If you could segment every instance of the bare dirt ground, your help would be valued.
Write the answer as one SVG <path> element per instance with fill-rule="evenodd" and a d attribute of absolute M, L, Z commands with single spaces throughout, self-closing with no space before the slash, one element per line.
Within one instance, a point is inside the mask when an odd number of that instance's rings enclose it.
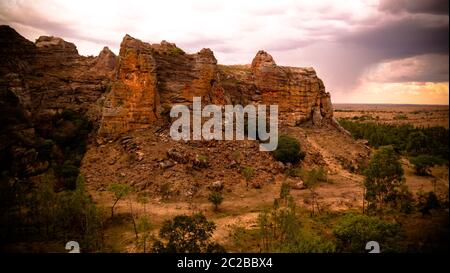
<path fill-rule="evenodd" d="M 420 126 L 424 127 L 431 126 L 442 126 L 448 129 L 449 125 L 449 105 L 398 105 L 394 104 L 390 105 L 386 104 L 333 104 L 335 110 L 334 115 L 337 118 L 350 118 L 366 116 L 380 122 L 392 124 L 412 124 L 419 127 Z"/>

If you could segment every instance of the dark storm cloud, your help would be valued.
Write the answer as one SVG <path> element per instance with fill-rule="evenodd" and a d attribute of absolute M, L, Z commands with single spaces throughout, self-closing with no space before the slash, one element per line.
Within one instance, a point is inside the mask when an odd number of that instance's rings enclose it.
<path fill-rule="evenodd" d="M 430 54 L 428 55 L 424 55 L 383 63 L 378 68 L 378 70 L 372 72 L 369 76 L 370 80 L 378 82 L 448 82 L 449 78 L 449 55 L 435 54 Z"/>
<path fill-rule="evenodd" d="M 396 21 L 382 24 L 378 26 L 369 28 L 363 28 L 341 39 L 341 42 L 346 43 L 354 44 L 368 49 L 372 49 L 380 60 L 389 59 L 396 59 L 431 53 L 440 54 L 448 54 L 449 48 L 449 28 L 448 24 L 435 25 L 427 24 L 416 18 L 412 17 Z"/>
<path fill-rule="evenodd" d="M 410 13 L 418 13 L 439 14 L 444 15 L 449 13 L 449 0 L 380 0 L 379 10 L 391 13 L 407 12 Z"/>

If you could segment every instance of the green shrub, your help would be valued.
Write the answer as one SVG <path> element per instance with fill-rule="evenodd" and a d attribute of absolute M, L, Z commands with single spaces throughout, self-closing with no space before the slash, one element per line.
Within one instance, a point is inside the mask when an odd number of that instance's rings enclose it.
<path fill-rule="evenodd" d="M 165 243 L 157 239 L 153 245 L 153 251 L 159 253 L 201 253 L 211 251 L 217 252 L 225 249 L 217 244 L 210 241 L 211 238 L 216 226 L 214 222 L 208 221 L 204 215 L 200 213 L 198 213 L 191 216 L 183 215 L 179 215 L 170 220 L 165 220 L 159 232 L 159 237 L 167 242 Z"/>
<path fill-rule="evenodd" d="M 428 137 L 422 132 L 418 131 L 419 132 L 413 132 L 408 135 L 408 137 L 406 147 L 406 151 L 411 155 L 417 155 L 427 153 L 427 148 L 429 144 L 430 141 Z"/>
<path fill-rule="evenodd" d="M 382 252 L 398 251 L 397 246 L 401 243 L 400 232 L 400 225 L 394 222 L 390 222 L 382 220 L 377 217 L 357 214 L 348 214 L 339 219 L 339 220 L 333 229 L 333 232 L 338 241 L 338 250 L 345 252 L 357 252 L 361 253 L 366 252 L 365 247 L 366 243 L 370 241 L 375 241 L 379 243 Z"/>
<path fill-rule="evenodd" d="M 214 190 L 209 193 L 208 200 L 209 201 L 214 205 L 214 211 L 217 211 L 219 206 L 222 202 L 223 201 L 223 197 L 221 192 L 217 191 Z"/>
<path fill-rule="evenodd" d="M 290 163 L 294 164 L 299 162 L 299 161 L 304 159 L 305 155 L 305 153 L 301 151 L 301 149 L 300 144 L 298 140 L 292 137 L 285 135 L 279 136 L 277 149 L 273 152 L 275 159 L 284 163 Z"/>
<path fill-rule="evenodd" d="M 410 163 L 414 165 L 415 172 L 416 174 L 421 176 L 425 176 L 430 174 L 430 168 L 442 162 L 441 161 L 440 159 L 433 156 L 427 155 L 420 155 L 416 157 L 413 157 L 409 159 Z"/>
<path fill-rule="evenodd" d="M 185 52 L 181 49 L 177 47 L 174 47 L 170 49 L 169 54 L 169 55 L 174 56 L 185 55 Z"/>
<path fill-rule="evenodd" d="M 244 166 L 241 170 L 241 172 L 243 175 L 246 181 L 246 186 L 248 190 L 249 183 L 252 178 L 254 175 L 254 170 L 253 168 L 248 166 Z"/>
<path fill-rule="evenodd" d="M 308 187 L 312 187 L 319 182 L 328 182 L 328 178 L 326 173 L 322 166 L 321 167 L 317 169 L 313 169 L 307 172 L 306 171 L 305 184 Z"/>
<path fill-rule="evenodd" d="M 272 209 L 261 212 L 258 217 L 259 235 L 261 241 L 262 249 L 268 252 L 299 253 L 310 253 L 335 252 L 335 246 L 333 242 L 319 235 L 319 233 L 309 228 L 302 225 L 296 208 L 295 201 L 288 191 L 282 189 L 279 195 L 289 201 L 281 205 L 276 198 Z M 288 190 L 288 187 L 283 188 Z"/>
<path fill-rule="evenodd" d="M 426 193 L 420 192 L 418 195 L 418 208 L 420 212 L 424 215 L 426 215 L 430 214 L 430 210 L 435 209 L 437 209 L 441 207 L 439 200 L 434 192 L 430 192 Z"/>

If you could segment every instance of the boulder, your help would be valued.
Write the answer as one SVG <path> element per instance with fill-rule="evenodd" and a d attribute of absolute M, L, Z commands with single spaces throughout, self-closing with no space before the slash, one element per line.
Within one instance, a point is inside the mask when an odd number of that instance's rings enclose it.
<path fill-rule="evenodd" d="M 208 187 L 210 190 L 219 191 L 223 190 L 224 186 L 223 182 L 221 181 L 215 181 L 211 183 Z"/>
<path fill-rule="evenodd" d="M 176 148 L 177 147 L 171 147 L 167 152 L 167 154 L 168 158 L 169 158 L 179 163 L 180 163 L 184 164 L 189 162 L 189 157 L 185 152 L 181 150 Z"/>

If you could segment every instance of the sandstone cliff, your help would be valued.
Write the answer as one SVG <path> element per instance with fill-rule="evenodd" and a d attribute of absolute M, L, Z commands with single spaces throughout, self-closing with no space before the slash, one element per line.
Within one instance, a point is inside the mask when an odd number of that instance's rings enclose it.
<path fill-rule="evenodd" d="M 195 54 L 186 54 L 174 44 L 164 41 L 160 44 L 147 44 L 126 34 L 121 44 L 116 78 L 112 85 L 111 91 L 106 97 L 103 110 L 100 133 L 104 135 L 116 135 L 134 129 L 145 128 L 158 121 L 171 106 L 178 103 L 191 104 L 193 96 L 200 96 L 204 102 L 222 104 L 274 104 L 279 105 L 281 124 L 296 125 L 311 120 L 318 125 L 322 124 L 322 119 L 331 120 L 332 116 L 332 107 L 329 93 L 325 92 L 325 87 L 312 68 L 299 68 L 278 66 L 270 55 L 263 51 L 259 51 L 253 60 L 251 66 L 225 66 L 217 65 L 217 61 L 210 49 L 203 49 Z"/>
<path fill-rule="evenodd" d="M 47 119 L 49 115 L 60 112 L 64 109 L 71 109 L 88 115 L 94 121 L 100 118 L 100 108 L 95 114 L 94 107 L 95 103 L 106 89 L 113 76 L 116 56 L 109 49 L 105 48 L 98 57 L 85 57 L 79 55 L 75 45 L 56 37 L 41 36 L 34 44 L 21 36 L 13 29 L 7 26 L 0 26 L 0 57 L 2 61 L 0 65 L 0 84 L 1 92 L 11 92 L 18 97 L 22 105 L 33 114 L 33 119 Z"/>
<path fill-rule="evenodd" d="M 126 34 L 121 44 L 119 56 L 115 56 L 106 46 L 97 57 L 80 56 L 74 44 L 57 37 L 42 36 L 33 43 L 20 36 L 16 31 L 7 26 L 0 26 L 0 87 L 3 92 L 12 92 L 35 121 L 44 120 L 64 109 L 71 109 L 86 115 L 99 127 L 99 133 L 108 136 L 115 136 L 130 130 L 147 128 L 164 120 L 171 106 L 180 103 L 191 105 L 193 96 L 201 96 L 204 103 L 227 104 L 278 104 L 280 113 L 279 118 L 282 125 L 296 125 L 310 121 L 317 126 L 332 120 L 332 108 L 330 96 L 326 91 L 323 83 L 312 68 L 302 68 L 278 66 L 270 55 L 262 50 L 257 53 L 250 65 L 235 65 L 229 66 L 219 65 L 211 49 L 204 49 L 194 54 L 188 54 L 172 43 L 163 41 L 159 44 L 148 44 Z"/>

